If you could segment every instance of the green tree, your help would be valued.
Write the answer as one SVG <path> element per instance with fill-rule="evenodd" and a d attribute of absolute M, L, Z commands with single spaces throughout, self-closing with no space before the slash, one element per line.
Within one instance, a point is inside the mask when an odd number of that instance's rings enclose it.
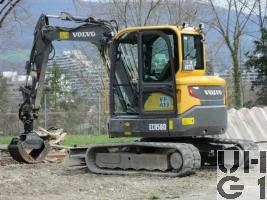
<path fill-rule="evenodd" d="M 3 76 L 4 75 L 0 74 L 0 112 L 5 112 L 7 107 L 8 100 L 7 97 L 7 91 L 8 93 L 7 89 L 6 80 Z"/>
<path fill-rule="evenodd" d="M 245 64 L 248 69 L 251 70 L 255 70 L 256 73 L 257 71 L 257 78 L 252 83 L 252 90 L 256 90 L 257 92 L 258 97 L 256 103 L 259 105 L 266 105 L 267 103 L 267 30 L 263 28 L 262 30 L 261 28 L 261 37 L 259 40 L 255 41 L 254 40 L 255 48 L 252 52 L 246 54 L 248 58 L 248 59 Z"/>
<path fill-rule="evenodd" d="M 77 92 L 72 90 L 71 84 L 66 72 L 55 62 L 54 62 L 51 68 L 48 69 L 48 74 L 46 78 L 46 84 L 44 92 L 44 96 L 46 99 L 47 107 L 52 111 L 68 111 L 77 109 L 79 104 L 80 106 L 83 102 L 83 97 L 79 96 Z M 43 98 L 42 104 L 44 103 L 44 99 Z"/>

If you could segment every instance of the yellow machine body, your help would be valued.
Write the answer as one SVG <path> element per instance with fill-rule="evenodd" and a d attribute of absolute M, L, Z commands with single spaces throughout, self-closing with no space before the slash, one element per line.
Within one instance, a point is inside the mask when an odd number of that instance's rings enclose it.
<path fill-rule="evenodd" d="M 226 84 L 225 80 L 219 77 L 215 76 L 206 76 L 206 59 L 205 46 L 203 43 L 203 68 L 199 70 L 188 71 L 184 71 L 182 67 L 179 68 L 175 75 L 176 79 L 177 101 L 177 114 L 182 114 L 190 109 L 195 106 L 201 106 L 200 100 L 189 95 L 188 86 L 222 86 L 226 95 Z M 183 65 L 182 52 L 183 52 L 182 47 L 182 42 L 181 35 L 183 34 L 196 35 L 200 35 L 204 36 L 203 32 L 198 28 L 192 27 L 183 28 L 182 26 L 176 26 L 166 25 L 164 26 L 157 26 L 135 27 L 127 28 L 120 31 L 115 37 L 115 39 L 119 39 L 122 36 L 127 33 L 138 31 L 147 30 L 164 30 L 169 29 L 173 31 L 176 35 L 178 40 L 177 43 L 178 50 L 177 55 L 174 55 L 174 58 L 178 58 L 178 65 L 181 66 Z M 145 110 L 151 111 L 156 110 L 171 110 L 173 106 L 169 106 L 161 107 L 159 106 L 160 102 L 160 98 L 162 98 L 162 93 L 155 93 L 149 97 L 145 105 Z M 224 99 L 226 105 L 226 96 L 225 94 Z"/>

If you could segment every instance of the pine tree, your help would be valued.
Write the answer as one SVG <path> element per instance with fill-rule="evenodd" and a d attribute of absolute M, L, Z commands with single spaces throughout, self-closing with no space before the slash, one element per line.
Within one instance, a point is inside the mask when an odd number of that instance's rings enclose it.
<path fill-rule="evenodd" d="M 252 52 L 248 53 L 247 54 L 248 59 L 246 63 L 245 62 L 246 67 L 250 70 L 254 70 L 257 74 L 257 78 L 252 83 L 252 90 L 256 90 L 257 92 L 258 97 L 256 101 L 257 105 L 267 105 L 267 30 L 262 28 L 261 33 L 261 37 L 259 40 L 255 41 L 254 40 L 255 48 Z"/>

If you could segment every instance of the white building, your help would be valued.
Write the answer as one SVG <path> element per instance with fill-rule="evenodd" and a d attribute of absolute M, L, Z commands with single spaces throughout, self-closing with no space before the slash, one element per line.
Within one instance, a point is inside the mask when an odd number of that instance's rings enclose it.
<path fill-rule="evenodd" d="M 17 107 L 23 100 L 21 92 L 19 90 L 20 87 L 25 85 L 26 77 L 26 75 L 18 75 L 18 73 L 16 72 L 6 71 L 8 72 L 2 72 L 3 76 L 6 80 L 7 87 L 8 93 L 8 100 L 11 101 L 10 105 L 14 105 L 15 106 L 11 109 L 17 109 Z"/>
<path fill-rule="evenodd" d="M 97 65 L 90 61 L 85 54 L 78 50 L 73 50 L 71 51 L 64 51 L 60 54 L 55 56 L 54 59 L 48 61 L 48 68 L 53 66 L 54 62 L 55 63 L 60 66 L 66 73 L 72 89 L 78 92 L 81 96 L 85 97 L 88 106 L 98 105 L 102 97 L 100 93 L 103 87 L 103 82 L 108 83 L 108 79 L 104 78 L 104 69 L 102 65 Z M 25 85 L 26 75 L 20 75 L 16 72 L 3 72 L 3 76 L 6 77 L 9 96 L 15 106 L 22 102 L 22 96 L 19 90 L 20 87 Z"/>
<path fill-rule="evenodd" d="M 251 82 L 256 80 L 257 79 L 257 75 L 258 75 L 256 71 L 252 70 L 254 71 L 248 71 L 244 69 L 241 69 L 242 73 L 241 74 L 242 80 L 243 82 L 247 82 L 251 83 Z M 223 70 L 225 71 L 218 73 L 216 73 L 214 74 L 225 79 L 230 80 L 232 79 L 232 72 L 233 74 L 232 70 Z"/>
<path fill-rule="evenodd" d="M 99 101 L 100 92 L 102 88 L 103 78 L 103 67 L 95 64 L 87 58 L 87 56 L 78 50 L 73 50 L 71 51 L 64 51 L 60 54 L 55 56 L 54 59 L 49 61 L 48 67 L 52 67 L 54 63 L 55 64 L 59 65 L 66 73 L 70 82 L 72 89 L 76 91 L 86 99 L 88 105 L 90 106 L 94 104 Z"/>

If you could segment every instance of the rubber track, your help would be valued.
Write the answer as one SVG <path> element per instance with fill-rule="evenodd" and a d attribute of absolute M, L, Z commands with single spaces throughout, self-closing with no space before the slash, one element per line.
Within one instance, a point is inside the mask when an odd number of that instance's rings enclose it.
<path fill-rule="evenodd" d="M 169 176 L 173 177 L 180 176 L 185 176 L 193 173 L 201 167 L 201 159 L 200 154 L 197 148 L 191 144 L 180 143 L 178 144 L 173 143 L 143 142 L 132 142 L 128 143 L 120 143 L 105 145 L 95 145 L 88 148 L 86 154 L 85 158 L 88 169 L 92 172 L 97 174 L 116 175 L 122 175 L 141 174 L 152 175 Z M 182 168 L 178 171 L 173 170 L 164 172 L 162 171 L 134 170 L 119 170 L 102 169 L 96 166 L 95 161 L 91 154 L 95 148 L 102 148 L 125 147 L 129 146 L 142 147 L 148 147 L 163 148 L 174 149 L 178 151 L 182 154 L 183 158 L 183 164 Z"/>

